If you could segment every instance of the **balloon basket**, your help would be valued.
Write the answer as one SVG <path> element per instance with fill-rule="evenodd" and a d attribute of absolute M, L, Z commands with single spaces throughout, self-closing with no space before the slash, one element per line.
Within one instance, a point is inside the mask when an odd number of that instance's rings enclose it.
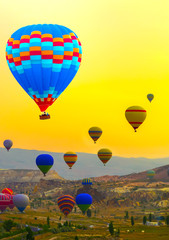
<path fill-rule="evenodd" d="M 43 114 L 39 116 L 40 120 L 43 120 L 50 119 L 50 115 L 48 114 L 49 115 L 45 114 Z"/>

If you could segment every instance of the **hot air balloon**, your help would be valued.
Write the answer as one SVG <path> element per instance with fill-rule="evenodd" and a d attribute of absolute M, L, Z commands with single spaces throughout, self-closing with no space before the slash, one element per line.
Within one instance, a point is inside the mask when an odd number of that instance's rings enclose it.
<path fill-rule="evenodd" d="M 9 151 L 13 144 L 14 143 L 10 140 L 6 140 L 3 142 L 5 149 L 6 147 L 7 151 Z"/>
<path fill-rule="evenodd" d="M 36 159 L 36 164 L 41 171 L 44 175 L 45 176 L 46 174 L 50 169 L 53 165 L 54 161 L 53 157 L 51 155 L 47 154 L 43 154 L 39 155 Z"/>
<path fill-rule="evenodd" d="M 168 177 L 169 175 L 169 167 L 167 171 Z"/>
<path fill-rule="evenodd" d="M 154 95 L 152 94 L 148 94 L 147 97 L 151 104 L 152 99 L 153 101 Z"/>
<path fill-rule="evenodd" d="M 86 193 L 83 193 L 76 196 L 76 203 L 82 212 L 85 213 L 85 211 L 87 211 L 89 207 L 90 207 L 92 203 L 92 199 L 91 195 L 90 195 Z"/>
<path fill-rule="evenodd" d="M 13 201 L 14 205 L 17 207 L 20 212 L 23 212 L 28 205 L 29 203 L 29 197 L 27 195 L 21 194 L 16 194 L 15 196 L 14 194 Z"/>
<path fill-rule="evenodd" d="M 3 194 L 7 194 L 12 195 L 13 194 L 13 190 L 9 188 L 4 188 L 2 191 Z"/>
<path fill-rule="evenodd" d="M 72 196 L 68 195 L 64 195 L 58 198 L 58 205 L 60 209 L 63 213 L 66 217 L 72 210 L 74 206 L 75 202 L 75 200 Z"/>
<path fill-rule="evenodd" d="M 64 155 L 64 159 L 66 163 L 69 167 L 71 169 L 73 165 L 74 165 L 77 160 L 77 154 L 73 152 L 66 152 Z"/>
<path fill-rule="evenodd" d="M 97 127 L 91 127 L 88 132 L 91 138 L 93 139 L 94 143 L 96 143 L 96 142 L 100 137 L 102 135 L 102 131 L 101 128 Z"/>
<path fill-rule="evenodd" d="M 13 202 L 13 199 L 14 195 L 6 194 L 4 194 L 8 196 L 10 201 L 8 207 L 11 209 L 13 209 L 15 206 Z"/>
<path fill-rule="evenodd" d="M 98 152 L 98 156 L 99 158 L 103 163 L 105 167 L 105 165 L 111 158 L 112 156 L 112 154 L 111 150 L 104 148 L 102 150 L 101 148 Z"/>
<path fill-rule="evenodd" d="M 129 107 L 125 112 L 125 116 L 130 125 L 131 125 L 134 129 L 136 133 L 136 130 L 144 121 L 146 117 L 146 110 L 139 106 L 131 106 L 133 107 Z"/>
<path fill-rule="evenodd" d="M 9 204 L 10 204 L 10 200 L 8 196 L 2 193 L 0 193 L 0 210 L 1 212 L 5 211 Z"/>
<path fill-rule="evenodd" d="M 84 178 L 86 179 L 84 179 L 83 178 L 82 185 L 92 185 L 92 181 L 88 178 Z"/>
<path fill-rule="evenodd" d="M 148 170 L 147 172 L 147 176 L 149 179 L 153 179 L 155 175 L 155 171 L 151 170 Z"/>
<path fill-rule="evenodd" d="M 60 25 L 46 24 L 40 24 L 36 25 L 30 25 L 21 28 L 12 34 L 7 43 L 6 50 L 6 57 L 8 65 L 13 75 L 20 85 L 35 102 L 43 113 L 46 109 L 54 103 L 54 102 L 66 88 L 75 76 L 79 68 L 82 55 L 82 51 L 81 44 L 76 34 L 71 30 L 66 27 Z M 40 117 L 40 119 L 46 119 L 51 118 L 49 114 L 44 113 Z"/>

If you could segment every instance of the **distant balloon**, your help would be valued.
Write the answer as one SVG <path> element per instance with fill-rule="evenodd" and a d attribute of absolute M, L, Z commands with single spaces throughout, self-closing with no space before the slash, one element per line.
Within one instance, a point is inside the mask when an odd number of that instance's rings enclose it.
<path fill-rule="evenodd" d="M 83 178 L 82 185 L 92 185 L 92 183 L 91 179 L 87 178 L 85 178 L 84 180 Z"/>
<path fill-rule="evenodd" d="M 148 170 L 147 172 L 147 176 L 149 179 L 153 179 L 155 175 L 155 171 L 153 170 Z"/>
<path fill-rule="evenodd" d="M 43 154 L 39 155 L 36 159 L 36 164 L 41 171 L 44 175 L 45 176 L 46 174 L 50 169 L 53 165 L 54 164 L 54 160 L 52 156 L 48 154 Z"/>
<path fill-rule="evenodd" d="M 28 205 L 29 203 L 29 197 L 27 195 L 21 194 L 16 194 L 15 196 L 14 194 L 13 201 L 14 205 L 17 207 L 20 212 L 23 212 Z"/>
<path fill-rule="evenodd" d="M 7 194 L 12 195 L 13 194 L 13 190 L 9 188 L 4 188 L 2 191 L 3 194 Z"/>
<path fill-rule="evenodd" d="M 92 203 L 92 199 L 91 195 L 90 195 L 86 193 L 83 193 L 76 196 L 76 203 L 82 212 L 85 213 L 85 211 L 87 211 L 89 207 L 90 207 Z"/>
<path fill-rule="evenodd" d="M 101 148 L 98 152 L 98 156 L 99 158 L 103 163 L 104 165 L 111 159 L 112 155 L 112 154 L 111 150 L 104 148 L 102 150 Z"/>
<path fill-rule="evenodd" d="M 11 209 L 13 209 L 15 206 L 13 202 L 13 199 L 14 195 L 6 194 L 4 194 L 8 196 L 10 201 L 8 207 Z"/>
<path fill-rule="evenodd" d="M 8 196 L 2 193 L 0 193 L 0 210 L 1 212 L 5 211 L 9 204 L 10 204 L 10 200 Z"/>
<path fill-rule="evenodd" d="M 139 106 L 131 106 L 133 107 L 129 107 L 125 112 L 125 116 L 130 125 L 131 125 L 134 129 L 136 133 L 136 130 L 144 121 L 146 117 L 146 110 Z"/>
<path fill-rule="evenodd" d="M 153 101 L 154 95 L 152 94 L 148 94 L 147 97 L 151 104 L 152 99 Z"/>
<path fill-rule="evenodd" d="M 66 163 L 69 167 L 71 169 L 73 165 L 74 165 L 77 160 L 77 154 L 73 152 L 66 152 L 64 155 L 64 159 Z"/>
<path fill-rule="evenodd" d="M 169 175 L 169 167 L 167 171 L 168 177 Z"/>
<path fill-rule="evenodd" d="M 100 137 L 102 135 L 102 131 L 101 128 L 97 127 L 92 127 L 88 130 L 90 131 L 88 132 L 91 138 L 93 139 L 94 143 L 96 143 L 96 142 Z"/>
<path fill-rule="evenodd" d="M 9 151 L 13 144 L 14 143 L 10 140 L 6 140 L 3 142 L 5 149 L 6 147 L 7 151 Z"/>
<path fill-rule="evenodd" d="M 74 206 L 75 202 L 75 200 L 72 196 L 68 195 L 64 195 L 58 198 L 58 205 L 60 209 L 63 213 L 66 217 L 72 210 Z"/>

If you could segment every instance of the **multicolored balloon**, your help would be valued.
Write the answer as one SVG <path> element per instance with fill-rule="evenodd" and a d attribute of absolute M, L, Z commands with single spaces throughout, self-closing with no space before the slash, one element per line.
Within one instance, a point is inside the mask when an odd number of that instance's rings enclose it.
<path fill-rule="evenodd" d="M 76 203 L 82 212 L 85 213 L 85 211 L 87 211 L 89 207 L 90 207 L 92 203 L 92 199 L 91 195 L 90 195 L 86 193 L 83 193 L 76 196 Z"/>
<path fill-rule="evenodd" d="M 93 139 L 94 143 L 96 143 L 96 142 L 100 137 L 102 135 L 102 131 L 101 128 L 97 127 L 91 127 L 88 132 L 91 138 Z"/>
<path fill-rule="evenodd" d="M 7 194 L 12 195 L 13 194 L 13 190 L 9 188 L 4 188 L 2 191 L 3 194 Z"/>
<path fill-rule="evenodd" d="M 83 178 L 82 185 L 92 185 L 92 183 L 91 179 L 87 178 L 85 178 L 84 180 Z"/>
<path fill-rule="evenodd" d="M 148 170 L 147 172 L 147 176 L 149 179 L 153 179 L 155 175 L 155 171 L 153 170 Z"/>
<path fill-rule="evenodd" d="M 7 43 L 6 50 L 6 57 L 8 65 L 14 77 L 29 96 L 33 99 L 40 109 L 43 113 L 48 107 L 52 105 L 55 101 L 71 82 L 76 74 L 79 68 L 82 56 L 82 51 L 81 44 L 76 34 L 71 30 L 66 27 L 60 25 L 46 24 L 40 24 L 36 25 L 30 25 L 21 28 L 12 34 Z"/>
<path fill-rule="evenodd" d="M 0 210 L 1 212 L 5 211 L 9 204 L 10 204 L 10 200 L 8 196 L 2 193 L 0 193 Z"/>
<path fill-rule="evenodd" d="M 98 152 L 98 156 L 100 160 L 101 160 L 105 167 L 105 165 L 111 158 L 112 156 L 112 154 L 111 150 L 110 150 L 106 148 L 102 148 L 104 149 L 100 149 Z"/>
<path fill-rule="evenodd" d="M 16 194 L 15 196 L 14 194 L 13 201 L 14 205 L 17 207 L 20 212 L 23 212 L 28 205 L 29 203 L 29 197 L 27 195 L 21 194 Z"/>
<path fill-rule="evenodd" d="M 36 159 L 36 164 L 41 171 L 44 175 L 45 177 L 46 175 L 46 174 L 50 169 L 53 165 L 54 164 L 54 160 L 52 156 L 48 154 L 43 154 L 39 155 Z"/>
<path fill-rule="evenodd" d="M 58 198 L 58 205 L 60 209 L 63 213 L 66 217 L 72 210 L 74 206 L 75 202 L 75 200 L 72 196 L 68 195 L 64 195 Z"/>
<path fill-rule="evenodd" d="M 154 98 L 154 95 L 152 94 L 148 94 L 147 97 L 150 102 L 151 104 L 151 102 Z"/>
<path fill-rule="evenodd" d="M 5 140 L 3 143 L 4 147 L 8 150 L 6 151 L 9 151 L 13 144 L 14 143 L 10 140 Z"/>
<path fill-rule="evenodd" d="M 73 165 L 74 165 L 77 160 L 77 154 L 73 152 L 66 152 L 64 155 L 64 159 L 66 163 L 69 167 L 71 169 Z"/>
<path fill-rule="evenodd" d="M 146 117 L 146 110 L 139 106 L 131 106 L 133 107 L 129 107 L 125 112 L 125 116 L 130 125 L 131 125 L 134 129 L 136 133 L 136 130 L 144 121 Z"/>

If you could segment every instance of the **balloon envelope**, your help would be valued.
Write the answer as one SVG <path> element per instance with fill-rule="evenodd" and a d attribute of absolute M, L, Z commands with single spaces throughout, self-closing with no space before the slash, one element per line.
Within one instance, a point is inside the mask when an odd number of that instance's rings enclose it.
<path fill-rule="evenodd" d="M 168 177 L 169 175 L 169 167 L 167 171 Z"/>
<path fill-rule="evenodd" d="M 98 156 L 99 158 L 103 163 L 104 165 L 111 159 L 112 155 L 112 154 L 111 150 L 104 148 L 102 150 L 101 148 L 98 152 Z"/>
<path fill-rule="evenodd" d="M 154 99 L 154 95 L 152 94 L 148 94 L 147 97 L 150 102 Z"/>
<path fill-rule="evenodd" d="M 23 212 L 26 207 L 28 206 L 29 202 L 29 197 L 27 195 L 21 194 L 16 194 L 15 196 L 14 194 L 13 201 L 14 205 L 17 207 L 20 212 Z"/>
<path fill-rule="evenodd" d="M 83 213 L 85 213 L 85 211 L 87 211 L 89 207 L 90 207 L 92 203 L 92 199 L 91 195 L 90 195 L 86 193 L 81 193 L 83 194 L 80 194 L 76 196 L 76 203 Z"/>
<path fill-rule="evenodd" d="M 60 209 L 63 213 L 66 217 L 72 210 L 74 206 L 75 202 L 75 200 L 72 196 L 68 195 L 64 195 L 58 198 L 58 205 Z"/>
<path fill-rule="evenodd" d="M 8 207 L 11 209 L 13 209 L 15 206 L 13 202 L 13 199 L 14 195 L 6 194 L 4 194 L 8 196 L 10 201 Z"/>
<path fill-rule="evenodd" d="M 125 116 L 130 125 L 134 128 L 135 132 L 136 130 L 144 121 L 146 117 L 146 110 L 139 106 L 131 106 L 133 107 L 129 107 L 125 112 Z"/>
<path fill-rule="evenodd" d="M 87 178 L 85 178 L 84 180 L 83 178 L 82 185 L 92 185 L 92 183 L 91 179 Z"/>
<path fill-rule="evenodd" d="M 2 191 L 2 193 L 12 195 L 13 194 L 13 190 L 9 188 L 4 188 Z"/>
<path fill-rule="evenodd" d="M 6 57 L 8 65 L 13 75 L 20 85 L 35 102 L 39 107 L 41 111 L 45 111 L 56 100 L 69 84 L 77 73 L 81 62 L 82 52 L 81 44 L 76 34 L 71 30 L 64 26 L 49 24 L 40 24 L 36 25 L 30 25 L 21 28 L 12 34 L 7 43 L 6 48 Z"/>
<path fill-rule="evenodd" d="M 101 128 L 97 127 L 91 127 L 88 132 L 91 138 L 93 139 L 94 143 L 96 143 L 96 142 L 100 137 L 102 135 L 102 131 Z"/>
<path fill-rule="evenodd" d="M 0 193 L 0 210 L 1 212 L 5 211 L 5 210 L 8 206 L 10 204 L 10 200 L 8 196 L 2 193 Z"/>
<path fill-rule="evenodd" d="M 77 160 L 77 154 L 73 152 L 68 152 L 64 154 L 64 159 L 66 163 L 69 167 L 71 169 L 73 165 L 74 165 Z"/>
<path fill-rule="evenodd" d="M 7 151 L 9 151 L 13 144 L 14 143 L 10 140 L 6 140 L 3 142 L 5 149 L 6 147 Z"/>
<path fill-rule="evenodd" d="M 50 169 L 53 165 L 54 161 L 53 157 L 51 155 L 47 154 L 43 154 L 39 155 L 36 159 L 36 164 L 40 170 L 41 170 L 45 177 L 46 174 Z"/>
<path fill-rule="evenodd" d="M 147 172 L 147 176 L 149 179 L 153 179 L 155 175 L 155 171 L 153 170 L 148 170 Z"/>

